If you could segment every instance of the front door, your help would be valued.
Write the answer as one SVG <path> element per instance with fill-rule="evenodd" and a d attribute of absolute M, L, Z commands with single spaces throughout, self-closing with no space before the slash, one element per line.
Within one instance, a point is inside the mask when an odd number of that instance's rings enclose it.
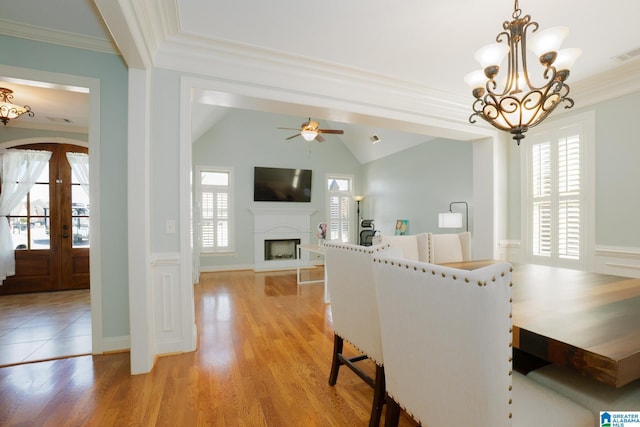
<path fill-rule="evenodd" d="M 8 277 L 0 287 L 0 294 L 8 294 L 89 288 L 89 207 L 88 186 L 81 185 L 80 173 L 74 173 L 67 157 L 67 153 L 88 153 L 88 148 L 69 144 L 46 143 L 19 146 L 13 148 L 50 151 L 52 155 L 48 165 L 28 195 L 11 213 L 9 220 L 15 250 L 16 268 L 16 275 Z"/>

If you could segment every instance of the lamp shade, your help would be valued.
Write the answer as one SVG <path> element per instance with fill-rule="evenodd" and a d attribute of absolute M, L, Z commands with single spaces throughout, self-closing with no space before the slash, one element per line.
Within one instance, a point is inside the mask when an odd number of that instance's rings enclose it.
<path fill-rule="evenodd" d="M 527 47 L 535 53 L 539 57 L 548 52 L 557 52 L 566 36 L 568 35 L 569 29 L 566 27 L 559 26 L 561 27 L 553 27 L 546 30 L 535 33 L 532 38 L 531 38 Z"/>
<path fill-rule="evenodd" d="M 500 66 L 509 51 L 509 46 L 504 43 L 492 43 L 494 44 L 487 45 L 477 50 L 474 57 L 480 64 L 483 69 L 492 66 Z"/>
<path fill-rule="evenodd" d="M 486 84 L 486 77 L 483 70 L 475 70 L 475 71 L 468 73 L 464 78 L 465 83 L 472 89 L 480 88 L 484 88 Z"/>
<path fill-rule="evenodd" d="M 571 68 L 582 53 L 581 49 L 575 48 L 566 48 L 558 51 L 556 60 L 554 63 L 555 68 L 558 70 L 567 70 Z"/>
<path fill-rule="evenodd" d="M 439 213 L 439 228 L 462 228 L 462 213 L 456 213 L 448 212 L 446 213 Z"/>
<path fill-rule="evenodd" d="M 307 141 L 309 142 L 314 140 L 317 137 L 318 133 L 317 131 L 309 130 L 302 130 L 301 133 L 302 137 Z"/>

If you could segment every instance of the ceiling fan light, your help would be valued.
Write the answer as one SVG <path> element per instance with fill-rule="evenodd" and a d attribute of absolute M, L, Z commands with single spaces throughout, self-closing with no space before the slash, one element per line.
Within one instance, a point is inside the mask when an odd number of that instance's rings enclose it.
<path fill-rule="evenodd" d="M 310 142 L 314 140 L 317 137 L 318 133 L 317 131 L 309 130 L 302 130 L 301 133 L 302 137 L 307 141 Z"/>

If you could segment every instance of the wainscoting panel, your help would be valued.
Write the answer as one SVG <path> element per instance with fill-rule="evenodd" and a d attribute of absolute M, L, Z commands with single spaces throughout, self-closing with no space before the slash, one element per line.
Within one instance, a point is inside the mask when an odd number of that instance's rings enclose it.
<path fill-rule="evenodd" d="M 640 278 L 640 248 L 621 247 L 597 246 L 595 252 L 595 263 L 596 271 L 600 273 L 631 277 Z"/>
<path fill-rule="evenodd" d="M 182 319 L 182 293 L 180 287 L 180 263 L 179 254 L 156 254 L 152 263 L 153 275 L 153 298 L 155 338 L 158 355 L 180 352 L 182 351 L 184 339 L 180 319 Z"/>
<path fill-rule="evenodd" d="M 640 278 L 640 248 L 628 247 L 596 246 L 593 259 L 595 264 L 586 268 L 589 271 L 600 273 L 629 277 Z M 501 260 L 516 263 L 522 261 L 520 242 L 515 240 L 504 240 L 499 242 L 499 255 Z"/>

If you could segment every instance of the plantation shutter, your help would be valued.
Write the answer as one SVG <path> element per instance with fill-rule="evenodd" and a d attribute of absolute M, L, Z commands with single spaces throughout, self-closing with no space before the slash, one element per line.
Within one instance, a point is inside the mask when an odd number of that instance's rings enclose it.
<path fill-rule="evenodd" d="M 531 198 L 531 248 L 533 256 L 544 257 L 554 257 L 571 260 L 579 260 L 581 244 L 581 216 L 582 200 L 580 135 L 565 135 L 553 141 L 544 141 L 531 145 Z"/>
<path fill-rule="evenodd" d="M 350 226 L 352 219 L 351 208 L 352 194 L 351 190 L 352 186 L 352 179 L 347 177 L 329 177 L 327 181 L 328 199 L 329 214 L 328 239 L 344 242 L 348 242 L 350 238 Z"/>
<path fill-rule="evenodd" d="M 230 230 L 231 226 L 230 221 L 230 208 L 231 204 L 230 195 L 230 172 L 226 171 L 210 171 L 200 171 L 201 215 L 200 221 L 201 245 L 202 251 L 222 251 L 230 249 Z"/>

